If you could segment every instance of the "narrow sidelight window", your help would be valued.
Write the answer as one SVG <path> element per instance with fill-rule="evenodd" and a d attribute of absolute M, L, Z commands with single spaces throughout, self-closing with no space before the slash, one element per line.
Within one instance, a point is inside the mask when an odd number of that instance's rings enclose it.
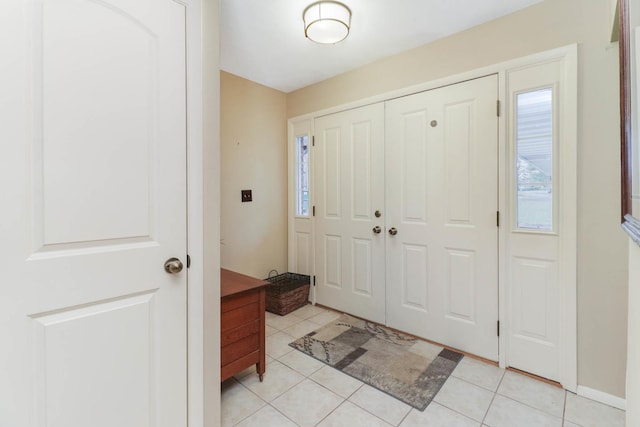
<path fill-rule="evenodd" d="M 545 231 L 554 231 L 553 212 L 554 171 L 553 92 L 552 87 L 519 93 L 516 97 L 516 130 L 517 228 Z"/>
<path fill-rule="evenodd" d="M 308 143 L 309 139 L 307 135 L 296 137 L 296 216 L 309 216 L 309 145 Z"/>

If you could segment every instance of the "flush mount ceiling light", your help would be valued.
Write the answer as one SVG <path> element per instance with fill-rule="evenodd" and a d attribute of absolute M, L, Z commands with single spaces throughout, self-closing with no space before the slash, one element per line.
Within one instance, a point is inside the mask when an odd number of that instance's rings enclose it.
<path fill-rule="evenodd" d="M 319 1 L 309 5 L 303 12 L 304 29 L 306 37 L 315 42 L 325 44 L 335 44 L 345 39 L 349 33 L 351 17 L 351 10 L 345 5 L 336 1 Z"/>

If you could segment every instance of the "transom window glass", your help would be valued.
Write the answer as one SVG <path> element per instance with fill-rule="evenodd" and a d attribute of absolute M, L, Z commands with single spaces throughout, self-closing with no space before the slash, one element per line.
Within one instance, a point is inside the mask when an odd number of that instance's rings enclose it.
<path fill-rule="evenodd" d="M 516 96 L 516 156 L 517 188 L 517 228 L 528 229 L 547 231 L 553 230 L 553 136 L 553 92 L 551 88 L 545 88 L 532 91 L 521 93 Z"/>
<path fill-rule="evenodd" d="M 308 143 L 309 139 L 307 135 L 296 137 L 296 216 L 309 216 L 309 145 Z"/>

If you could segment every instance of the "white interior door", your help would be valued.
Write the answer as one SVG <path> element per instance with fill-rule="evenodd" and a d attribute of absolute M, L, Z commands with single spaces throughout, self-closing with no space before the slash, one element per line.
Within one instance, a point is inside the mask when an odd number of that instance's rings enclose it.
<path fill-rule="evenodd" d="M 315 199 L 316 302 L 354 315 L 381 323 L 385 323 L 385 296 L 384 217 L 375 215 L 376 210 L 382 214 L 384 203 L 384 105 L 380 103 L 315 119 Z"/>
<path fill-rule="evenodd" d="M 185 258 L 186 250 L 185 6 L 171 0 L 32 0 L 3 0 L 0 4 L 0 89 L 1 193 L 2 197 L 0 257 L 3 274 L 0 284 L 0 370 L 0 425 L 34 427 L 186 426 L 186 271 L 168 275 L 162 266 L 169 257 Z"/>
<path fill-rule="evenodd" d="M 398 234 L 387 236 L 386 252 L 387 260 L 387 325 L 492 360 L 498 359 L 498 339 L 496 331 L 498 315 L 498 230 L 496 222 L 498 182 L 498 148 L 496 103 L 497 97 L 497 76 L 494 75 L 386 102 L 386 217 L 387 230 L 394 228 Z"/>

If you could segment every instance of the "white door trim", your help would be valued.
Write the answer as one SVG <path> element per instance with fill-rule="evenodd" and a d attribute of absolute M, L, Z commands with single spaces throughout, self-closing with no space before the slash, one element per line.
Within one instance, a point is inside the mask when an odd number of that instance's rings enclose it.
<path fill-rule="evenodd" d="M 187 410 L 189 427 L 203 426 L 203 353 L 203 314 L 202 305 L 196 302 L 202 301 L 203 289 L 203 278 L 202 247 L 203 235 L 202 194 L 202 161 L 197 156 L 202 150 L 202 93 L 201 89 L 202 59 L 200 52 L 201 34 L 200 22 L 201 10 L 199 0 L 187 1 L 183 2 L 187 11 L 187 60 L 187 218 L 187 249 L 192 262 L 187 271 L 188 282 L 187 299 L 188 330 L 187 335 L 188 403 Z"/>
<path fill-rule="evenodd" d="M 577 149 L 578 127 L 578 57 L 577 44 L 568 48 L 564 58 L 564 108 L 561 112 L 565 124 L 563 137 L 565 141 L 560 156 L 570 160 L 562 165 L 560 177 L 566 195 L 562 201 L 561 207 L 564 213 L 560 218 L 560 226 L 564 227 L 565 235 L 560 241 L 560 264 L 566 267 L 560 271 L 561 281 L 564 285 L 562 292 L 562 304 L 564 316 L 561 317 L 561 335 L 563 339 L 561 369 L 561 381 L 564 387 L 573 392 L 577 391 L 578 384 L 577 373 L 577 185 Z"/>
<path fill-rule="evenodd" d="M 573 160 L 563 165 L 561 180 L 563 192 L 568 198 L 563 201 L 564 205 L 560 225 L 566 230 L 561 239 L 561 250 L 560 254 L 562 267 L 560 273 L 563 287 L 561 291 L 562 322 L 561 341 L 561 384 L 568 390 L 575 392 L 577 388 L 577 305 L 576 260 L 577 256 L 576 235 L 577 153 L 577 44 L 572 44 L 493 65 L 377 95 L 353 102 L 290 118 L 288 121 L 290 146 L 294 138 L 292 130 L 296 124 L 329 114 L 444 86 L 463 81 L 497 73 L 499 77 L 499 98 L 501 105 L 505 106 L 506 92 L 506 74 L 508 70 L 561 58 L 564 64 L 564 87 L 562 95 L 566 100 L 564 109 L 561 113 L 564 125 L 563 146 L 563 155 Z M 506 296 L 509 289 L 508 277 L 505 268 L 508 257 L 506 241 L 508 227 L 500 227 L 499 234 L 499 318 L 503 326 L 509 327 Z M 508 187 L 506 166 L 508 161 L 507 154 L 507 130 L 505 120 L 502 116 L 499 122 L 499 186 L 500 213 L 508 215 L 507 195 Z M 508 358 L 505 333 L 499 337 L 500 352 L 498 361 L 501 367 L 507 366 Z M 295 230 L 294 213 L 290 208 L 288 225 L 290 230 Z M 294 189 L 289 185 L 289 199 L 295 196 Z M 293 173 L 294 165 L 289 161 L 289 174 Z M 290 271 L 295 271 L 295 265 L 289 264 Z M 289 247 L 293 248 L 293 242 L 289 241 Z M 290 260 L 295 257 L 290 253 Z"/>
<path fill-rule="evenodd" d="M 206 170 L 218 171 L 219 157 L 219 86 L 217 78 L 219 65 L 218 37 L 219 32 L 218 19 L 219 0 L 173 0 L 186 6 L 186 17 L 187 133 L 187 249 L 192 262 L 188 270 L 187 318 L 187 377 L 188 395 L 187 410 L 189 427 L 205 427 L 205 409 L 219 417 L 220 390 L 219 385 L 219 351 L 215 349 L 219 342 L 219 324 L 211 319 L 219 319 L 219 177 L 206 175 L 207 181 L 212 190 L 204 187 Z M 205 315 L 211 321 L 209 327 L 205 327 Z M 205 124 L 203 118 L 204 111 L 210 117 Z M 208 82 L 203 82 L 203 75 L 210 75 Z M 206 261 L 207 287 L 204 286 Z"/>

